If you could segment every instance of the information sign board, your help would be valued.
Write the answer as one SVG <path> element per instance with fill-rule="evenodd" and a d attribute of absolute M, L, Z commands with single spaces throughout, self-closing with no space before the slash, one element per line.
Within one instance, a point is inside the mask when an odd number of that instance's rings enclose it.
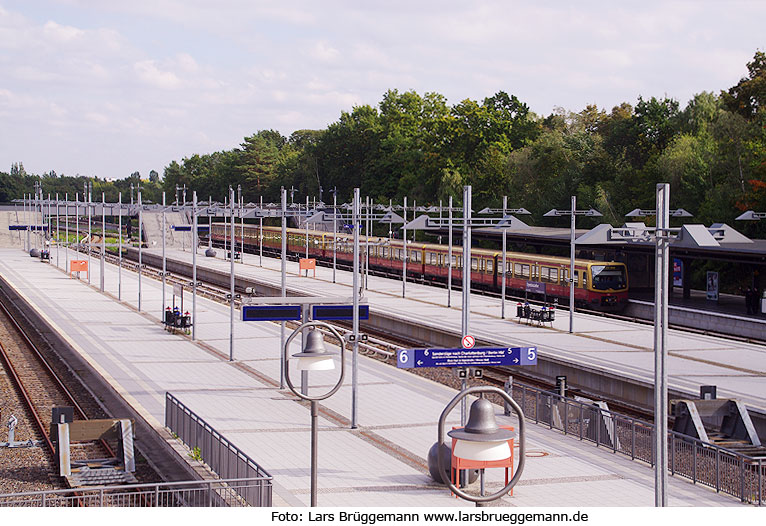
<path fill-rule="evenodd" d="M 537 365 L 537 347 L 516 347 L 512 348 L 498 347 L 480 347 L 471 349 L 455 348 L 447 349 L 443 348 L 425 349 L 407 349 L 399 350 L 397 354 L 397 368 L 442 367 L 470 367 L 493 366 L 512 366 Z"/>
<path fill-rule="evenodd" d="M 301 321 L 302 307 L 299 305 L 242 305 L 242 321 Z"/>
<path fill-rule="evenodd" d="M 312 320 L 316 321 L 337 320 L 353 320 L 353 305 L 314 305 L 312 308 Z M 359 305 L 358 307 L 360 320 L 369 320 L 369 305 Z"/>

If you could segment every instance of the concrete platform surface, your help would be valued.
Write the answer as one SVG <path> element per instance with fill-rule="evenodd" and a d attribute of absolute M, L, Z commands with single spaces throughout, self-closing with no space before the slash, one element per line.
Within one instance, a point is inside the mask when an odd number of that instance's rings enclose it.
<path fill-rule="evenodd" d="M 142 280 L 142 313 L 136 312 L 137 274 L 122 270 L 122 301 L 117 301 L 117 268 L 105 266 L 106 295 L 95 290 L 100 280 L 98 260 L 92 260 L 91 287 L 56 268 L 57 257 L 54 249 L 51 264 L 40 262 L 17 249 L 0 249 L 0 272 L 6 281 L 140 412 L 157 430 L 163 427 L 165 391 L 172 393 L 275 476 L 275 505 L 306 505 L 309 501 L 309 410 L 288 391 L 279 389 L 279 324 L 235 322 L 234 362 L 229 361 L 229 309 L 199 298 L 197 336 L 203 345 L 164 331 L 158 320 L 162 312 L 161 283 L 145 276 Z M 365 357 L 359 356 L 359 429 L 349 429 L 351 402 L 350 373 L 339 392 L 320 404 L 318 499 L 320 506 L 473 506 L 451 496 L 445 488 L 433 484 L 427 472 L 426 453 L 436 439 L 436 423 L 443 407 L 452 399 L 456 391 Z M 654 503 L 652 468 L 532 424 L 527 427 L 527 468 L 513 496 L 502 498 L 502 506 L 650 506 Z M 742 506 L 737 500 L 671 476 L 669 503 L 674 506 Z M 312 393 L 333 384 L 337 370 L 311 375 Z M 487 491 L 495 491 L 502 486 L 502 470 L 489 470 Z M 541 330 L 500 321 L 532 341 Z M 252 267 L 248 271 L 275 278 L 274 271 Z M 513 419 L 503 417 L 499 409 L 499 423 L 514 425 Z M 397 299 L 393 293 L 385 308 L 395 309 Z M 454 412 L 448 424 L 456 425 L 460 412 Z M 66 258 L 62 249 L 57 260 L 62 267 Z M 612 330 L 610 322 L 599 322 L 597 326 Z"/>

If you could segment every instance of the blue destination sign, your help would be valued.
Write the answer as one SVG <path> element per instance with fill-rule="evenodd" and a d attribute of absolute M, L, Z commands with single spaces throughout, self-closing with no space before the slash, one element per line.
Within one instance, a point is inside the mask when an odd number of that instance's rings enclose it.
<path fill-rule="evenodd" d="M 302 317 L 301 315 L 302 309 L 300 305 L 266 305 L 260 306 L 246 305 L 242 307 L 242 321 L 300 321 Z"/>
<path fill-rule="evenodd" d="M 173 225 L 173 230 L 178 231 L 189 231 L 189 233 L 192 229 L 192 226 L 188 225 Z"/>
<path fill-rule="evenodd" d="M 312 309 L 312 319 L 316 321 L 325 320 L 353 320 L 353 305 L 315 305 Z M 358 308 L 360 320 L 369 320 L 369 305 L 359 305 Z"/>
<path fill-rule="evenodd" d="M 460 348 L 446 349 L 439 348 L 431 349 L 408 349 L 397 351 L 397 368 L 438 367 L 469 367 L 492 366 L 512 366 L 537 365 L 537 347 L 518 347 L 514 348 L 494 347 L 484 347 L 469 349 Z"/>
<path fill-rule="evenodd" d="M 526 291 L 529 292 L 539 293 L 544 294 L 546 291 L 546 284 L 542 282 L 530 282 L 532 281 L 526 283 Z"/>

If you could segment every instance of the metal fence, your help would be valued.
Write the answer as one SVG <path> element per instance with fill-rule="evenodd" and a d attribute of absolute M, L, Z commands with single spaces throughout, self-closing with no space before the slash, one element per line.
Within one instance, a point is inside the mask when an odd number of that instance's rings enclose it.
<path fill-rule="evenodd" d="M 236 488 L 237 493 L 252 506 L 272 506 L 272 477 L 259 465 L 171 394 L 166 392 L 165 426 L 186 444 L 192 451 L 194 456 L 200 458 L 217 474 L 224 479 L 260 479 L 263 483 L 258 486 L 249 486 Z"/>
<path fill-rule="evenodd" d="M 514 383 L 512 396 L 522 408 L 527 419 L 606 448 L 634 459 L 654 465 L 654 424 L 615 413 L 593 404 L 562 397 L 558 394 Z M 672 431 L 668 434 L 669 466 L 672 475 L 677 475 L 753 504 L 762 505 L 766 480 L 766 461 L 758 459 Z"/>
<path fill-rule="evenodd" d="M 0 507 L 189 507 L 241 507 L 249 504 L 241 495 L 262 492 L 265 482 L 263 477 L 244 479 L 197 481 L 113 486 L 85 487 L 73 489 L 5 494 L 0 494 Z"/>

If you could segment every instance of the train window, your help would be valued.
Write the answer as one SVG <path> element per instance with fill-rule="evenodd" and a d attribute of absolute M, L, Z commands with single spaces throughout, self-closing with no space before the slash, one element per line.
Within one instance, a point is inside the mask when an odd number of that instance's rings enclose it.
<path fill-rule="evenodd" d="M 542 267 L 540 268 L 541 276 L 541 281 L 554 283 L 558 283 L 558 268 Z"/>
<path fill-rule="evenodd" d="M 422 252 L 415 250 L 411 250 L 413 251 L 409 251 L 409 257 L 411 261 L 416 262 L 420 262 L 422 258 L 421 253 Z"/>
<path fill-rule="evenodd" d="M 382 254 L 384 258 L 388 258 L 389 256 L 389 252 L 390 252 L 388 247 L 382 247 Z"/>
<path fill-rule="evenodd" d="M 487 259 L 486 262 L 486 272 L 491 273 L 493 272 L 494 266 L 494 261 L 491 259 Z"/>
<path fill-rule="evenodd" d="M 530 266 L 527 264 L 516 263 L 514 272 L 517 277 L 528 279 L 530 278 Z"/>
<path fill-rule="evenodd" d="M 395 258 L 398 260 L 402 260 L 402 253 L 403 253 L 402 249 L 396 249 L 395 254 Z"/>
<path fill-rule="evenodd" d="M 452 257 L 451 255 L 452 262 L 451 260 L 451 265 L 453 268 L 458 266 L 457 263 L 457 258 L 454 254 Z"/>
<path fill-rule="evenodd" d="M 435 253 L 427 253 L 427 261 L 429 265 L 436 265 L 437 263 L 437 254 Z"/>
<path fill-rule="evenodd" d="M 462 268 L 463 266 L 463 258 L 460 256 L 458 256 L 453 266 L 454 266 L 458 268 Z"/>
<path fill-rule="evenodd" d="M 506 274 L 510 276 L 514 275 L 513 274 L 513 262 L 509 261 L 506 261 Z"/>
<path fill-rule="evenodd" d="M 474 270 L 478 270 L 478 262 L 477 258 L 471 258 L 471 269 Z"/>

